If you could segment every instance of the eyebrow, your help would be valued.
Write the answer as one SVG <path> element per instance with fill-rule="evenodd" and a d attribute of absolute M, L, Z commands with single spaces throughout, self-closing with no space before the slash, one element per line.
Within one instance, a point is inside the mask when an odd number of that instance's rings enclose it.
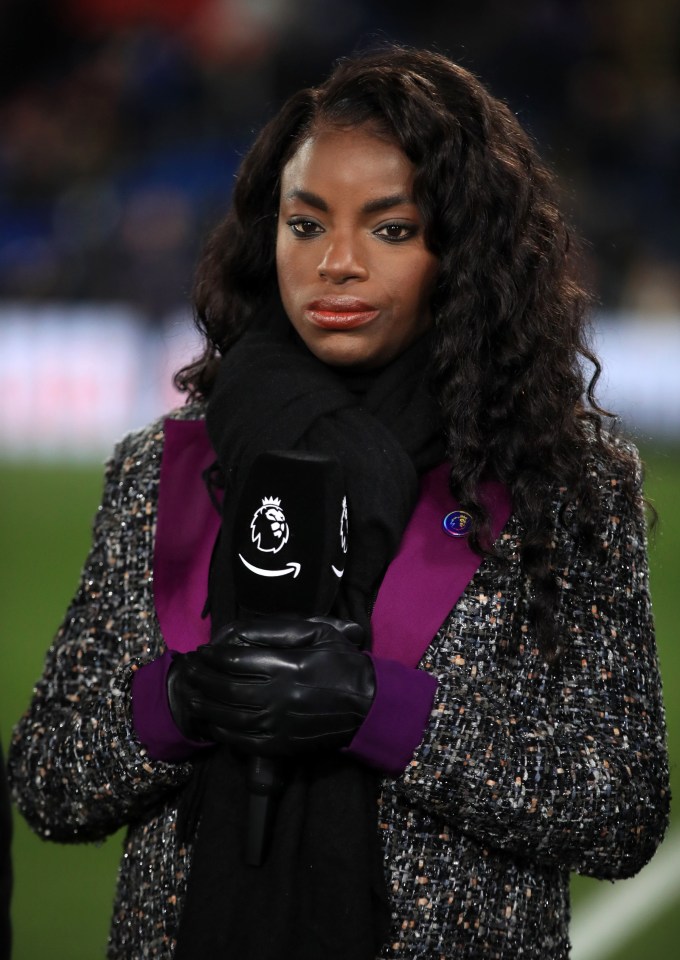
<path fill-rule="evenodd" d="M 363 212 L 368 213 L 377 212 L 389 209 L 396 206 L 405 205 L 409 205 L 413 203 L 411 198 L 402 194 L 394 194 L 384 197 L 369 201 L 362 207 Z"/>
<path fill-rule="evenodd" d="M 389 209 L 401 205 L 410 205 L 414 201 L 408 196 L 398 193 L 368 201 L 363 205 L 362 212 L 371 213 Z M 294 189 L 285 194 L 284 199 L 289 200 L 298 199 L 311 206 L 324 212 L 328 212 L 328 204 L 323 198 L 312 192 L 301 189 Z"/>

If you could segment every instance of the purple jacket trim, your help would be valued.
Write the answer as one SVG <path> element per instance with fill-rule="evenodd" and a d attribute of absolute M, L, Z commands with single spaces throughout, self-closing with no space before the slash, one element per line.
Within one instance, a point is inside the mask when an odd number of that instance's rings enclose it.
<path fill-rule="evenodd" d="M 376 680 L 376 696 L 367 716 L 346 751 L 364 763 L 394 776 L 401 774 L 407 766 L 421 741 L 427 724 L 438 683 L 435 677 L 423 671 L 411 668 L 392 660 L 375 657 L 369 654 L 373 662 Z"/>
<path fill-rule="evenodd" d="M 183 735 L 174 722 L 167 697 L 167 674 L 172 661 L 172 656 L 168 650 L 163 655 L 155 660 L 140 667 L 134 674 L 132 680 L 132 705 L 133 723 L 137 736 L 152 759 L 170 762 L 176 762 L 188 759 L 198 750 L 212 745 L 206 742 L 190 740 Z"/>
<path fill-rule="evenodd" d="M 208 573 L 213 546 L 219 529 L 220 517 L 211 501 L 202 479 L 202 472 L 214 462 L 215 455 L 208 438 L 204 421 L 186 421 L 167 419 L 164 424 L 165 437 L 161 463 L 154 563 L 154 593 L 156 610 L 165 644 L 170 649 L 187 653 L 210 639 L 210 619 L 201 617 L 207 596 Z"/>
<path fill-rule="evenodd" d="M 419 500 L 379 591 L 372 618 L 373 641 L 372 656 L 376 670 L 376 700 L 347 751 L 382 770 L 401 773 L 422 737 L 436 688 L 436 679 L 416 668 L 430 642 L 476 572 L 482 560 L 470 548 L 466 538 L 450 538 L 440 527 L 445 515 L 458 507 L 448 488 L 449 467 L 444 464 L 422 477 Z M 203 421 L 165 420 L 165 440 L 161 465 L 154 570 L 155 607 L 167 648 L 184 653 L 210 640 L 210 620 L 201 618 L 206 597 L 210 558 L 221 520 L 204 487 L 201 474 L 215 459 Z M 144 691 L 143 701 L 155 702 L 153 695 L 147 692 L 147 670 L 149 687 L 158 682 L 149 664 L 137 671 L 133 689 L 133 710 L 143 728 L 137 732 L 144 744 L 157 743 L 155 749 L 193 752 L 198 745 L 185 740 L 172 721 L 165 691 L 165 675 L 154 696 L 160 716 L 157 732 L 134 690 Z M 498 537 L 512 510 L 509 492 L 498 482 L 483 483 L 480 493 L 489 509 L 494 537 Z M 174 734 L 166 725 L 169 718 Z"/>
<path fill-rule="evenodd" d="M 385 657 L 416 667 L 439 628 L 456 604 L 481 563 L 481 558 L 472 551 L 465 536 L 452 538 L 442 530 L 442 521 L 449 512 L 460 509 L 448 488 L 449 466 L 443 464 L 423 476 L 418 502 L 405 531 L 398 551 L 388 568 L 378 593 L 371 621 L 373 636 L 372 652 L 377 657 Z M 498 482 L 490 481 L 482 484 L 480 494 L 490 512 L 494 539 L 499 536 L 511 513 L 511 498 L 508 490 Z"/>
<path fill-rule="evenodd" d="M 132 716 L 136 734 L 152 759 L 170 762 L 184 760 L 210 744 L 188 740 L 175 725 L 167 698 L 167 674 L 171 661 L 171 651 L 189 652 L 210 639 L 210 619 L 201 617 L 207 596 L 208 573 L 213 546 L 219 529 L 220 517 L 209 497 L 202 478 L 202 472 L 214 462 L 215 456 L 202 420 L 188 421 L 166 419 L 164 423 L 164 440 L 160 473 L 154 561 L 154 601 L 162 636 L 168 649 L 160 658 L 139 668 L 132 679 Z"/>

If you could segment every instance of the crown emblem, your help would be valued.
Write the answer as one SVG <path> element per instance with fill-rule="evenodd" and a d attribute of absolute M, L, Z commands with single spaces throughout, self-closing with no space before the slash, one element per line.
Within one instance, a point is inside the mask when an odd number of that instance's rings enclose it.
<path fill-rule="evenodd" d="M 252 518 L 250 526 L 252 541 L 260 552 L 276 553 L 288 542 L 290 531 L 284 512 L 281 506 L 281 497 L 263 497 L 261 506 L 257 508 Z"/>

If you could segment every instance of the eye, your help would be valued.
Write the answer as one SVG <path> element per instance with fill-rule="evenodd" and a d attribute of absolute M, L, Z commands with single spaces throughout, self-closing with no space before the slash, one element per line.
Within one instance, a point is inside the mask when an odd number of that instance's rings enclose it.
<path fill-rule="evenodd" d="M 287 219 L 287 224 L 295 237 L 306 238 L 314 237 L 324 230 L 317 222 L 301 217 Z"/>
<path fill-rule="evenodd" d="M 382 225 L 373 232 L 382 239 L 392 243 L 397 243 L 405 241 L 416 235 L 418 231 L 417 225 L 398 222 L 392 222 Z"/>

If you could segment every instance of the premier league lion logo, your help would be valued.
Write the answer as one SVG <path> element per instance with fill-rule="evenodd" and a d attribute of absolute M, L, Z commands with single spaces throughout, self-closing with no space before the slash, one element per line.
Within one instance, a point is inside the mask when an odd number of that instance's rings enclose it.
<path fill-rule="evenodd" d="M 343 497 L 342 504 L 340 526 L 340 539 L 342 552 L 346 555 L 348 548 L 348 526 L 349 526 L 347 501 L 346 497 Z"/>
<path fill-rule="evenodd" d="M 273 498 L 265 497 L 262 502 L 262 506 L 256 510 L 250 525 L 252 540 L 261 552 L 277 553 L 287 542 L 289 538 L 289 528 L 281 504 L 280 498 Z"/>

